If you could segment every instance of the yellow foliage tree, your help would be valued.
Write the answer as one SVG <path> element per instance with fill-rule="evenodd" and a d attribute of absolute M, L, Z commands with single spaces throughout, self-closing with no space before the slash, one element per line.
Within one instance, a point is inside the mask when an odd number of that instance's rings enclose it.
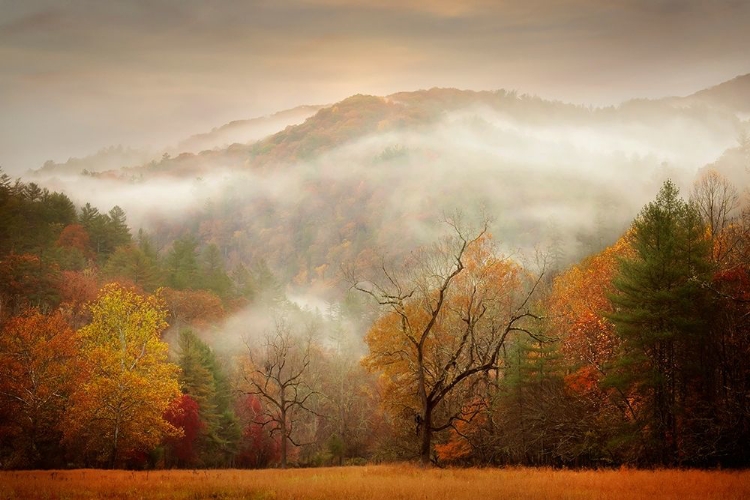
<path fill-rule="evenodd" d="M 160 443 L 164 435 L 177 434 L 177 430 L 163 419 L 164 412 L 180 394 L 177 378 L 179 367 L 167 361 L 168 345 L 160 339 L 160 334 L 166 326 L 166 310 L 162 300 L 154 295 L 143 296 L 117 284 L 109 284 L 102 289 L 98 298 L 91 306 L 92 323 L 79 330 L 86 369 L 85 380 L 73 394 L 73 405 L 66 416 L 65 439 L 69 445 L 80 448 L 87 460 L 113 467 L 121 464 L 136 453 L 149 451 Z"/>

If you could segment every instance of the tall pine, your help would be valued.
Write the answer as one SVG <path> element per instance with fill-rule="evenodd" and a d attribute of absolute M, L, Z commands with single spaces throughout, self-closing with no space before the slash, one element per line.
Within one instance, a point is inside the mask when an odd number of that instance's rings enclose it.
<path fill-rule="evenodd" d="M 241 429 L 233 407 L 233 401 L 230 383 L 213 351 L 190 330 L 182 330 L 179 335 L 179 364 L 182 370 L 180 381 L 183 391 L 194 399 L 198 404 L 200 418 L 203 424 L 203 431 L 198 440 L 198 456 L 202 465 L 210 467 L 231 466 L 236 455 L 241 437 Z"/>
<path fill-rule="evenodd" d="M 642 461 L 670 465 L 683 462 L 685 443 L 691 439 L 685 424 L 691 417 L 690 403 L 700 389 L 701 377 L 708 375 L 704 367 L 709 296 L 705 285 L 710 273 L 710 246 L 697 209 L 680 198 L 678 188 L 670 181 L 666 181 L 655 200 L 644 207 L 633 223 L 631 233 L 635 257 L 620 261 L 619 274 L 614 281 L 616 292 L 611 297 L 615 312 L 610 316 L 622 341 L 622 349 L 606 382 L 631 395 L 637 414 L 630 433 L 633 456 Z"/>

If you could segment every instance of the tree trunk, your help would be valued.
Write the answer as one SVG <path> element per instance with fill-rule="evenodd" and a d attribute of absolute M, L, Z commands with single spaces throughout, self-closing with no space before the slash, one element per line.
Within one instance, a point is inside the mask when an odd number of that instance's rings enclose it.
<path fill-rule="evenodd" d="M 287 466 L 287 433 L 286 416 L 286 412 L 282 410 L 281 415 L 281 468 L 286 470 Z M 282 400 L 283 403 L 283 397 Z"/>
<path fill-rule="evenodd" d="M 115 465 L 117 461 L 118 448 L 119 444 L 120 416 L 118 414 L 116 421 L 114 433 L 113 444 L 112 449 L 109 466 L 110 469 L 114 469 Z"/>
<path fill-rule="evenodd" d="M 432 408 L 426 408 L 424 414 L 421 424 L 421 429 L 420 464 L 423 466 L 428 466 L 431 462 L 431 450 L 432 428 L 431 424 L 432 412 Z"/>

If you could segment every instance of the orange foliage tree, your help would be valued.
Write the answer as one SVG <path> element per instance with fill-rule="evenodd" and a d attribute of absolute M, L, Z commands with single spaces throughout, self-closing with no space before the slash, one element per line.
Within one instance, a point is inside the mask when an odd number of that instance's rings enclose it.
<path fill-rule="evenodd" d="M 75 328 L 80 328 L 90 320 L 89 311 L 87 306 L 89 302 L 95 300 L 97 295 L 99 286 L 95 273 L 91 270 L 83 271 L 62 271 L 58 287 L 61 300 L 60 308 L 65 314 L 70 324 Z"/>
<path fill-rule="evenodd" d="M 618 259 L 631 255 L 632 251 L 626 236 L 609 247 L 568 270 L 555 279 L 547 305 L 554 334 L 562 339 L 562 350 L 568 359 L 577 369 L 570 381 L 580 386 L 591 387 L 601 379 L 605 371 L 605 365 L 615 356 L 619 343 L 613 324 L 606 317 L 614 310 L 608 297 L 615 291 L 612 282 L 618 271 Z"/>
<path fill-rule="evenodd" d="M 383 267 L 384 280 L 353 280 L 354 287 L 372 296 L 385 308 L 385 312 L 371 328 L 366 337 L 370 352 L 363 362 L 370 370 L 382 372 L 385 405 L 393 416 L 413 418 L 419 440 L 419 458 L 424 465 L 431 460 L 433 434 L 454 427 L 456 422 L 466 418 L 463 410 L 466 402 L 472 395 L 469 391 L 471 386 L 481 382 L 482 377 L 499 369 L 503 347 L 510 333 L 519 332 L 531 334 L 529 321 L 538 317 L 530 311 L 530 302 L 540 280 L 532 280 L 519 265 L 495 252 L 486 225 L 473 236 L 469 236 L 455 221 L 447 221 L 453 230 L 453 235 L 440 241 L 434 248 L 418 253 L 399 276 Z"/>
<path fill-rule="evenodd" d="M 633 251 L 627 234 L 611 246 L 575 265 L 556 278 L 546 304 L 552 336 L 560 338 L 560 350 L 570 371 L 565 378 L 566 389 L 589 409 L 589 414 L 597 416 L 598 427 L 606 435 L 617 422 L 633 421 L 638 407 L 637 394 L 624 392 L 616 388 L 604 389 L 602 382 L 609 372 L 609 368 L 618 354 L 621 342 L 608 315 L 615 311 L 609 297 L 615 290 L 612 282 L 618 272 L 619 260 L 631 256 Z"/>
<path fill-rule="evenodd" d="M 59 312 L 45 316 L 37 310 L 29 310 L 22 315 L 12 318 L 5 324 L 0 337 L 0 398 L 2 409 L 0 413 L 0 456 L 4 466 L 17 467 L 32 467 L 58 465 L 61 454 L 57 447 L 60 437 L 59 421 L 68 403 L 68 397 L 74 386 L 78 372 L 77 352 L 78 344 L 74 333 Z"/>
<path fill-rule="evenodd" d="M 225 315 L 225 310 L 220 299 L 215 293 L 204 290 L 178 290 L 170 288 L 164 288 L 161 292 L 169 313 L 168 320 L 171 326 L 181 326 L 188 325 L 196 327 L 205 327 L 222 319 Z"/>
<path fill-rule="evenodd" d="M 72 397 L 73 404 L 67 414 L 65 424 L 65 441 L 72 446 L 80 447 L 87 461 L 113 466 L 122 464 L 135 455 L 156 447 L 164 435 L 180 433 L 162 417 L 168 407 L 180 394 L 177 378 L 179 367 L 167 361 L 168 345 L 160 340 L 160 333 L 166 326 L 166 312 L 162 300 L 155 296 L 144 296 L 115 284 L 108 284 L 101 290 L 98 300 L 90 306 L 93 321 L 79 331 L 82 346 L 81 355 L 87 366 L 85 381 L 78 386 Z"/>
<path fill-rule="evenodd" d="M 72 224 L 65 227 L 60 234 L 55 244 L 59 247 L 64 247 L 76 249 L 81 252 L 81 254 L 89 258 L 93 256 L 90 246 L 90 239 L 88 234 L 83 226 L 79 224 Z"/>

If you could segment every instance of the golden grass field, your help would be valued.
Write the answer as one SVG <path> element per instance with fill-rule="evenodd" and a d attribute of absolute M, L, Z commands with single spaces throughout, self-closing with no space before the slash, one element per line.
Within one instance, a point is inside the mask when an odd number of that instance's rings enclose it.
<path fill-rule="evenodd" d="M 150 471 L 146 472 L 88 470 L 51 471 L 22 471 L 0 472 L 0 499 L 234 499 L 281 500 L 334 499 L 338 498 L 355 500 L 374 499 L 484 500 L 493 499 L 697 499 L 750 499 L 750 471 L 636 470 L 580 471 L 522 468 L 494 469 L 425 469 L 409 465 L 381 465 L 357 467 L 275 470 Z"/>

